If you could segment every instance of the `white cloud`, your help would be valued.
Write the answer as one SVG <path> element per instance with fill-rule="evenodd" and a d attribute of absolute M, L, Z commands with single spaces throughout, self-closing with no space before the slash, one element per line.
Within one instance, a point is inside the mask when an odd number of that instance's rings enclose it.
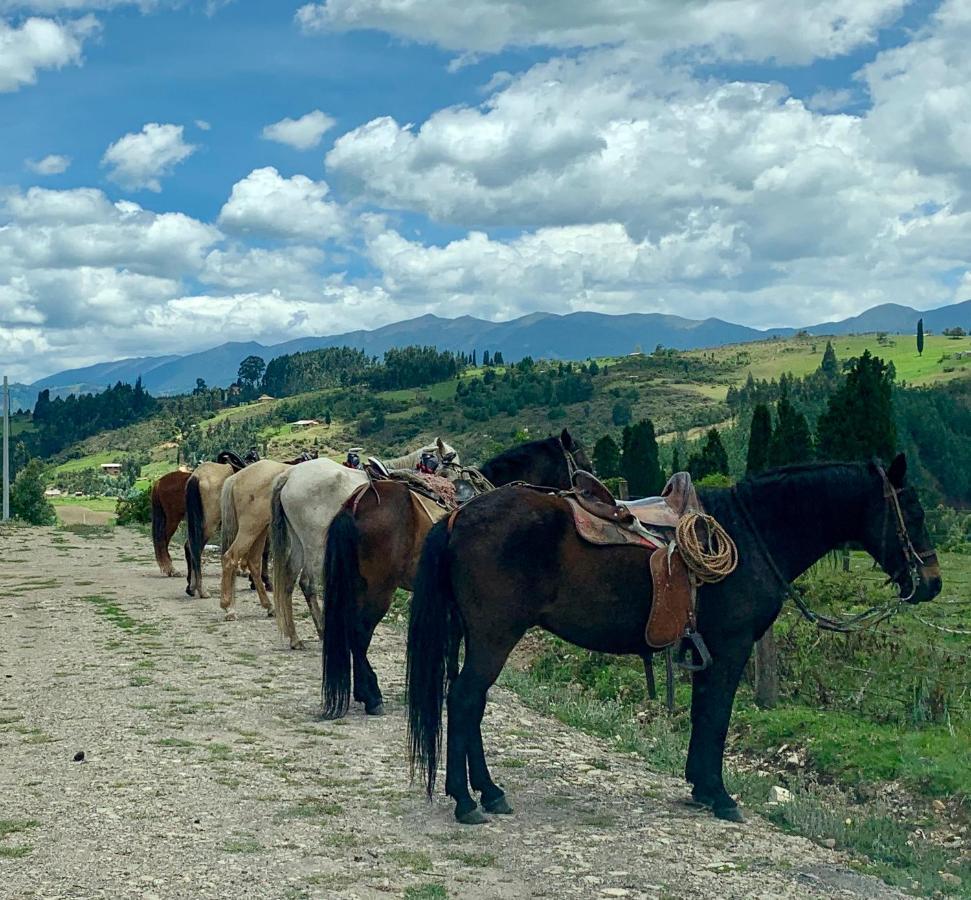
<path fill-rule="evenodd" d="M 69 167 L 71 163 L 71 158 L 63 155 L 51 154 L 39 160 L 32 160 L 28 159 L 25 163 L 27 168 L 37 174 L 46 176 L 60 174 L 66 171 Z"/>
<path fill-rule="evenodd" d="M 108 177 L 129 190 L 147 189 L 156 192 L 161 192 L 160 178 L 171 173 L 175 166 L 190 156 L 197 148 L 183 140 L 183 125 L 147 123 L 140 133 L 128 133 L 107 148 L 102 159 L 102 165 L 109 167 Z"/>
<path fill-rule="evenodd" d="M 39 70 L 80 64 L 83 41 L 97 30 L 97 22 L 91 15 L 65 23 L 37 17 L 26 18 L 18 27 L 0 20 L 0 93 L 16 91 L 23 85 L 35 84 Z"/>
<path fill-rule="evenodd" d="M 346 229 L 345 216 L 339 205 L 326 199 L 329 193 L 328 185 L 298 174 L 286 179 L 272 166 L 254 170 L 233 186 L 231 195 L 219 214 L 219 223 L 228 230 L 244 233 L 284 238 L 302 238 L 321 242 L 344 235 Z"/>
<path fill-rule="evenodd" d="M 194 123 L 199 130 L 207 131 L 211 130 L 211 125 L 208 121 L 200 119 L 196 119 Z"/>
<path fill-rule="evenodd" d="M 434 43 L 456 52 L 496 52 L 511 46 L 589 47 L 629 42 L 649 42 L 668 51 L 700 46 L 722 58 L 777 60 L 784 63 L 805 64 L 817 57 L 835 57 L 874 41 L 878 30 L 897 19 L 906 0 L 806 0 L 800 3 L 779 4 L 773 0 L 644 0 L 635 3 L 612 0 L 470 0 L 460 3 L 449 0 L 330 0 L 303 5 L 295 16 L 304 31 L 378 29 L 421 43 Z"/>
<path fill-rule="evenodd" d="M 335 125 L 335 120 L 318 109 L 316 109 L 297 119 L 285 118 L 262 129 L 262 137 L 276 142 L 285 144 L 299 150 L 305 150 L 318 146 L 324 133 Z"/>

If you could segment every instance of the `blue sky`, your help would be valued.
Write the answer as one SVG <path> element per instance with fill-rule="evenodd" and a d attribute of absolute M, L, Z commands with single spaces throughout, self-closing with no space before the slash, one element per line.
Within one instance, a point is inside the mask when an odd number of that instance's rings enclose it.
<path fill-rule="evenodd" d="M 798 325 L 851 315 L 882 301 L 930 308 L 971 297 L 969 268 L 971 147 L 971 10 L 967 1 L 813 0 L 781 7 L 766 0 L 648 0 L 625 9 L 610 0 L 466 0 L 331 0 L 312 4 L 154 0 L 0 0 L 0 367 L 18 380 L 118 356 L 187 352 L 227 339 L 269 341 L 369 327 L 430 312 L 504 319 L 536 311 L 671 312 L 695 318 L 714 316 L 757 326 Z"/>

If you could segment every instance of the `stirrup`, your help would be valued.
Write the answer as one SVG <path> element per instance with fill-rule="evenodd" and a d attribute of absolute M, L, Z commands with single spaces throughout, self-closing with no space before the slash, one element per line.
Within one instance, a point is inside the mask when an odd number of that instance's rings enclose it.
<path fill-rule="evenodd" d="M 712 658 L 702 636 L 699 632 L 686 629 L 685 633 L 680 640 L 674 659 L 675 664 L 686 671 L 697 672 L 707 669 L 712 664 Z M 694 662 L 692 651 L 696 654 L 701 663 Z"/>

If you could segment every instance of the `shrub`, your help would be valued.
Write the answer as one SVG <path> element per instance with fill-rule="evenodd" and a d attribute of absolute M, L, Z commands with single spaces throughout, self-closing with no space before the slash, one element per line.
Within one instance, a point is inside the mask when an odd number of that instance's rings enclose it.
<path fill-rule="evenodd" d="M 32 458 L 18 473 L 10 490 L 10 510 L 13 517 L 35 525 L 53 525 L 56 521 L 56 512 L 45 496 L 44 466 L 40 460 Z"/>
<path fill-rule="evenodd" d="M 143 490 L 133 490 L 123 497 L 119 497 L 116 503 L 117 524 L 121 525 L 138 524 L 148 524 L 151 520 L 151 487 Z"/>

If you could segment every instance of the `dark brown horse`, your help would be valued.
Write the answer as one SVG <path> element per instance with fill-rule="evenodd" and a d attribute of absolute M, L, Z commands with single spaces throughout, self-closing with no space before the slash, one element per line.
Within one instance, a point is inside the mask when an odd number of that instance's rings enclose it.
<path fill-rule="evenodd" d="M 151 489 L 152 535 L 156 561 L 162 574 L 170 577 L 176 575 L 168 549 L 171 539 L 185 515 L 185 487 L 191 473 L 177 470 L 165 474 L 156 481 Z"/>
<path fill-rule="evenodd" d="M 364 703 L 366 713 L 379 716 L 383 711 L 382 696 L 375 674 L 366 656 L 376 625 L 385 617 L 397 587 L 411 590 L 423 540 L 434 523 L 405 485 L 399 482 L 378 482 L 362 496 L 356 509 L 346 508 L 335 517 L 328 531 L 324 568 L 323 690 L 325 718 L 343 717 L 349 705 L 353 657 L 353 699 Z M 568 488 L 576 468 L 590 469 L 590 460 L 565 428 L 560 435 L 515 446 L 486 463 L 481 470 L 495 486 L 518 480 L 560 488 Z"/>
<path fill-rule="evenodd" d="M 412 762 L 426 773 L 429 797 L 434 791 L 441 736 L 442 706 L 447 691 L 446 793 L 454 799 L 457 820 L 471 825 L 487 820 L 468 790 L 479 791 L 485 812 L 510 813 L 504 794 L 488 773 L 480 727 L 488 691 L 526 630 L 536 625 L 591 651 L 640 655 L 653 591 L 645 552 L 637 547 L 587 545 L 577 536 L 567 504 L 562 498 L 513 485 L 473 499 L 457 515 L 450 531 L 446 521 L 433 527 L 423 548 L 411 606 L 407 652 L 407 676 Z M 740 562 L 735 572 L 718 584 L 702 586 L 698 602 L 698 627 L 710 651 L 713 664 L 693 675 L 692 729 L 685 773 L 695 800 L 710 807 L 718 818 L 741 821 L 736 803 L 725 790 L 722 773 L 724 747 L 737 683 L 754 644 L 779 614 L 789 583 L 826 553 L 847 542 L 859 542 L 897 585 L 903 598 L 913 603 L 932 599 L 941 590 L 941 578 L 916 491 L 903 485 L 907 462 L 901 454 L 886 471 L 872 463 L 815 464 L 778 469 L 743 480 L 733 489 L 701 491 L 702 502 L 735 540 Z M 465 637 L 465 655 L 461 673 L 457 672 L 458 633 Z"/>

